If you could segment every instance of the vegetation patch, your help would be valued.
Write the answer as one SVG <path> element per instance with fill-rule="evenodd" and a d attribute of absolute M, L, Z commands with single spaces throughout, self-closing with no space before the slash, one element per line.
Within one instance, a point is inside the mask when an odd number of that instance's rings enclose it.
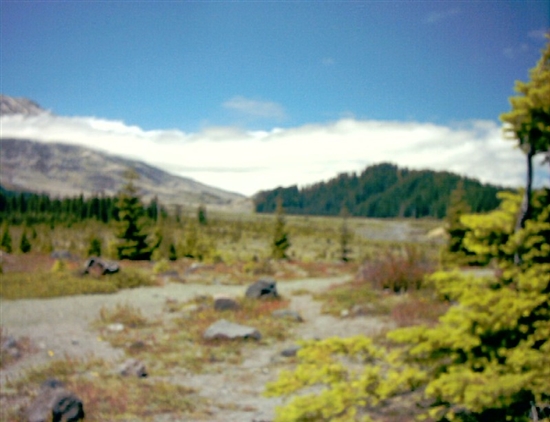
<path fill-rule="evenodd" d="M 194 394 L 194 390 L 184 386 L 172 384 L 161 378 L 150 379 L 126 377 L 120 377 L 105 361 L 95 358 L 81 359 L 65 358 L 67 359 L 53 361 L 46 365 L 29 369 L 26 374 L 15 381 L 7 381 L 7 387 L 0 395 L 2 402 L 6 406 L 3 420 L 10 421 L 24 420 L 25 409 L 38 391 L 40 384 L 49 379 L 54 378 L 63 382 L 68 390 L 76 394 L 83 402 L 87 421 L 97 422 L 138 420 L 143 421 L 155 421 L 159 415 L 169 415 L 173 417 L 182 417 L 200 414 L 201 399 Z"/>

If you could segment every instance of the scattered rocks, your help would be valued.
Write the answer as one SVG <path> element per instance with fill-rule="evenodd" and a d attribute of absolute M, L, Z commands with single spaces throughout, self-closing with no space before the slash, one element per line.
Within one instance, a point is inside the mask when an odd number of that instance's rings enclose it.
<path fill-rule="evenodd" d="M 84 419 L 84 409 L 82 401 L 73 393 L 65 389 L 64 384 L 56 379 L 49 379 L 42 384 L 38 395 L 28 408 L 26 414 L 26 420 L 29 422 L 76 422 Z"/>
<path fill-rule="evenodd" d="M 14 336 L 9 335 L 2 339 L 2 343 L 0 346 L 0 351 L 3 355 L 5 354 L 9 356 L 14 359 L 18 359 L 21 355 L 20 345 Z"/>
<path fill-rule="evenodd" d="M 91 257 L 86 261 L 83 273 L 84 274 L 104 275 L 113 274 L 119 272 L 120 268 L 118 264 L 114 262 L 109 262 L 96 257 Z"/>
<path fill-rule="evenodd" d="M 214 298 L 214 308 L 216 311 L 237 310 L 241 307 L 240 306 L 238 302 L 234 299 L 229 297 L 223 296 L 218 297 Z"/>
<path fill-rule="evenodd" d="M 148 375 L 145 364 L 139 360 L 135 359 L 129 359 L 122 363 L 119 369 L 119 374 L 123 376 L 131 376 L 140 378 L 147 377 Z"/>
<path fill-rule="evenodd" d="M 230 322 L 224 319 L 221 319 L 212 324 L 203 334 L 203 338 L 207 340 L 222 339 L 227 339 L 231 340 L 238 339 L 247 339 L 251 338 L 257 340 L 261 340 L 261 334 L 257 329 L 250 327 Z"/>
<path fill-rule="evenodd" d="M 246 291 L 245 296 L 249 298 L 259 299 L 270 298 L 275 298 L 279 297 L 277 292 L 276 283 L 275 279 L 269 278 L 265 278 L 259 280 L 253 284 L 248 287 Z"/>
<path fill-rule="evenodd" d="M 299 312 L 293 310 L 287 309 L 280 309 L 272 312 L 272 316 L 276 318 L 282 318 L 292 320 L 298 322 L 302 322 L 304 321 L 302 317 Z"/>

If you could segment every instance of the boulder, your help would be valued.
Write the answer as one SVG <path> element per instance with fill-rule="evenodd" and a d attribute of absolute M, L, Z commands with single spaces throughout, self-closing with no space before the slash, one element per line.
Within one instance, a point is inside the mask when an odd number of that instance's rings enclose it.
<path fill-rule="evenodd" d="M 147 371 L 144 363 L 139 360 L 135 359 L 129 359 L 120 365 L 119 371 L 120 375 L 125 376 L 131 376 L 140 378 L 147 377 Z"/>
<path fill-rule="evenodd" d="M 276 281 L 271 278 L 265 278 L 259 280 L 253 284 L 248 287 L 245 294 L 249 298 L 259 299 L 270 298 L 277 298 L 278 296 L 276 285 Z"/>
<path fill-rule="evenodd" d="M 65 389 L 64 384 L 55 379 L 49 379 L 42 384 L 38 395 L 28 408 L 26 414 L 26 420 L 29 422 L 76 422 L 84 419 L 84 415 L 83 403 L 76 395 Z"/>
<path fill-rule="evenodd" d="M 281 351 L 281 356 L 286 357 L 292 357 L 296 356 L 301 347 L 297 345 L 293 345 L 295 346 L 291 346 Z"/>
<path fill-rule="evenodd" d="M 272 312 L 272 316 L 276 318 L 282 318 L 292 320 L 298 322 L 303 322 L 303 319 L 301 315 L 296 311 L 288 309 L 280 309 Z"/>
<path fill-rule="evenodd" d="M 214 298 L 214 308 L 216 311 L 237 310 L 241 307 L 240 306 L 238 302 L 232 298 L 220 296 L 221 297 L 218 297 Z"/>
<path fill-rule="evenodd" d="M 223 319 L 217 321 L 207 328 L 202 337 L 207 340 L 226 339 L 232 340 L 237 339 L 246 339 L 251 338 L 257 340 L 261 340 L 261 334 L 257 329 L 250 327 L 238 324 Z"/>
<path fill-rule="evenodd" d="M 91 257 L 86 261 L 83 273 L 86 274 L 92 273 L 98 275 L 104 275 L 113 274 L 119 272 L 120 268 L 118 264 L 114 262 L 109 262 L 99 258 L 95 257 Z"/>

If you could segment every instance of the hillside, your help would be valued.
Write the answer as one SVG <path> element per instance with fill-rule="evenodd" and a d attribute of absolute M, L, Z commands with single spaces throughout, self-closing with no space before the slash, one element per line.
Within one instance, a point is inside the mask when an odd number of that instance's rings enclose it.
<path fill-rule="evenodd" d="M 326 182 L 322 182 L 300 189 L 296 186 L 260 192 L 254 197 L 255 209 L 259 213 L 273 212 L 276 206 L 277 198 L 281 198 L 286 212 L 290 214 L 325 215 L 339 215 L 344 205 L 351 215 L 367 217 L 432 217 L 441 218 L 445 216 L 450 194 L 456 187 L 460 179 L 463 181 L 466 192 L 466 199 L 474 212 L 488 211 L 495 208 L 498 204 L 496 193 L 504 188 L 482 184 L 478 181 L 447 172 L 424 170 L 419 171 L 400 168 L 392 164 L 384 163 L 368 167 L 362 173 L 344 173 Z"/>
<path fill-rule="evenodd" d="M 114 195 L 124 183 L 123 174 L 126 169 L 134 168 L 141 178 L 136 182 L 145 200 L 156 196 L 163 204 L 199 204 L 229 206 L 246 202 L 244 196 L 205 185 L 190 179 L 173 175 L 142 162 L 122 158 L 84 147 L 53 143 L 44 143 L 20 139 L 0 139 L 0 184 L 10 190 L 36 192 L 62 197 L 78 195 L 82 193 L 86 196 L 101 193 L 108 195 Z"/>

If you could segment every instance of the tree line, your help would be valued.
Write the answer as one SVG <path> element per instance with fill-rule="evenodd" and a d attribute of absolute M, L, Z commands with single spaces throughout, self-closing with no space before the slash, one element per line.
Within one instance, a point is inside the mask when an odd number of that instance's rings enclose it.
<path fill-rule="evenodd" d="M 28 192 L 19 192 L 8 190 L 0 186 L 0 221 L 10 224 L 73 223 L 93 219 L 106 223 L 119 220 L 118 209 L 116 205 L 117 196 L 94 195 L 89 197 L 82 195 L 70 197 L 56 198 L 44 193 L 40 194 Z M 159 214 L 166 214 L 166 210 L 162 207 L 157 199 L 153 198 L 149 203 L 143 206 L 145 215 L 155 221 L 159 218 Z"/>
<path fill-rule="evenodd" d="M 282 205 L 287 213 L 298 215 L 339 215 L 344 207 L 351 216 L 386 218 L 409 217 L 416 218 L 427 217 L 442 218 L 446 216 L 451 193 L 462 180 L 465 192 L 464 198 L 472 212 L 485 212 L 495 209 L 498 205 L 497 193 L 504 189 L 451 173 L 426 170 L 412 170 L 387 163 L 369 166 L 360 173 L 343 173 L 328 181 L 301 188 L 294 186 L 259 192 L 254 198 L 256 213 L 272 213 L 276 208 L 278 199 L 282 200 Z"/>

